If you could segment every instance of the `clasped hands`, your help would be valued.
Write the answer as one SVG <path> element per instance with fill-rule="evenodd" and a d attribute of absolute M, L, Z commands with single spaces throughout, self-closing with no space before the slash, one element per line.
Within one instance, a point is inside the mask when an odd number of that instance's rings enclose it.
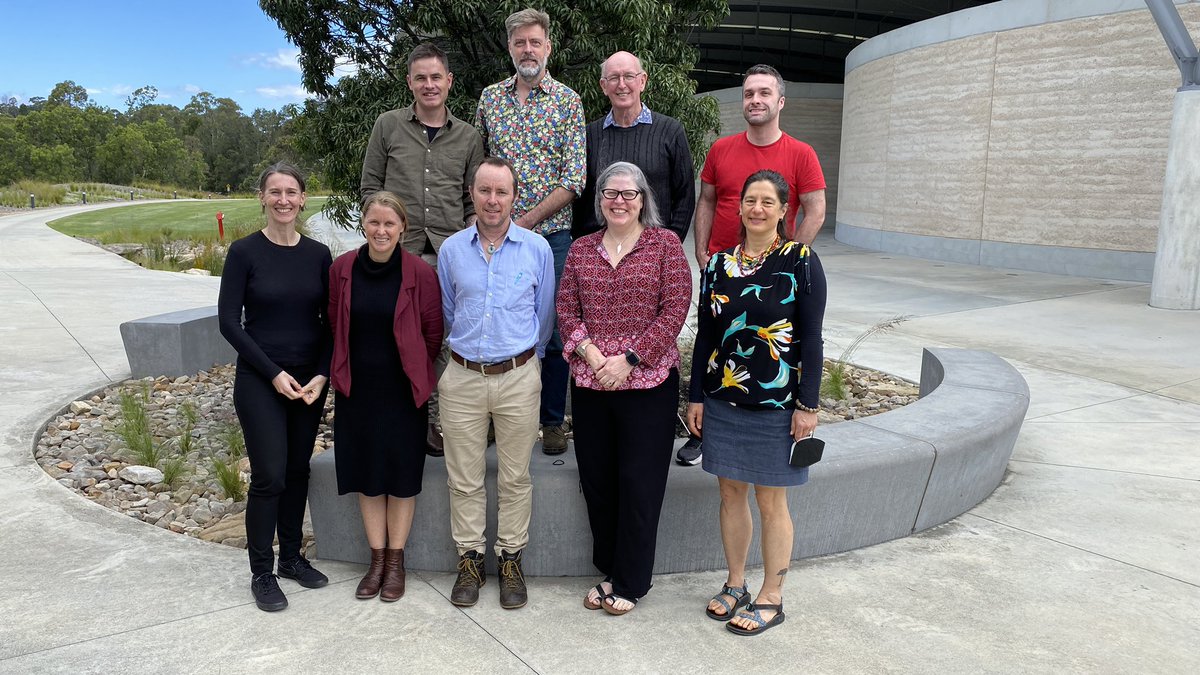
<path fill-rule="evenodd" d="M 594 372 L 597 382 L 606 389 L 616 389 L 624 385 L 633 369 L 623 353 L 606 357 L 594 343 L 588 343 L 585 349 L 585 359 Z"/>
<path fill-rule="evenodd" d="M 286 371 L 281 371 L 271 382 L 278 393 L 291 400 L 301 399 L 306 404 L 310 405 L 316 401 L 323 390 L 328 378 L 322 375 L 316 375 L 306 385 L 302 386 Z"/>

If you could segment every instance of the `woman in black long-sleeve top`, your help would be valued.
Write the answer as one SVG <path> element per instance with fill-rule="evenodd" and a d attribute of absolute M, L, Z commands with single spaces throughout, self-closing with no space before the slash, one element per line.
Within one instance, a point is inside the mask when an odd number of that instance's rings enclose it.
<path fill-rule="evenodd" d="M 282 162 L 265 169 L 259 181 L 260 198 L 267 224 L 262 230 L 234 242 L 229 248 L 221 281 L 218 309 L 220 332 L 238 353 L 234 393 L 234 406 L 243 430 L 251 471 L 246 512 L 247 543 L 252 576 L 251 589 L 258 607 L 266 612 L 286 609 L 287 602 L 274 573 L 273 541 L 277 531 L 279 542 L 279 576 L 295 580 L 307 588 L 326 586 L 329 580 L 301 556 L 302 523 L 307 499 L 310 460 L 326 396 L 332 345 L 326 314 L 331 254 L 326 245 L 298 234 L 295 223 L 306 199 L 304 178 L 296 168 Z"/>
<path fill-rule="evenodd" d="M 823 357 L 822 328 L 826 299 L 826 281 L 820 261 L 810 247 L 786 239 L 784 222 L 789 194 L 787 182 L 777 172 L 765 170 L 752 174 L 744 184 L 739 208 L 742 224 L 742 244 L 713 256 L 704 271 L 700 295 L 697 338 L 694 352 L 688 421 L 694 434 L 703 433 L 703 469 L 718 476 L 721 500 L 720 528 L 729 570 L 725 586 L 709 603 L 706 612 L 710 618 L 728 622 L 727 629 L 738 635 L 756 635 L 784 621 L 782 586 L 791 557 L 794 536 L 785 489 L 806 483 L 809 469 L 789 466 L 791 443 L 811 434 L 817 423 L 817 409 Z M 752 484 L 760 516 L 764 580 L 752 604 L 744 571 L 754 527 L 747 495 Z"/>

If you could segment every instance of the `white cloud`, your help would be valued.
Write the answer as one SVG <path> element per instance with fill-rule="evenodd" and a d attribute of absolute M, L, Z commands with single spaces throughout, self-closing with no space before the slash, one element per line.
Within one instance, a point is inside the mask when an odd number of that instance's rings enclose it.
<path fill-rule="evenodd" d="M 299 54 L 299 48 L 283 48 L 272 54 L 259 52 L 247 56 L 242 60 L 243 65 L 288 70 L 300 73 Z"/>
<path fill-rule="evenodd" d="M 105 90 L 101 88 L 86 88 L 86 91 L 89 96 L 96 96 L 105 93 Z"/>
<path fill-rule="evenodd" d="M 300 52 L 298 48 L 290 48 L 288 49 L 279 49 L 275 55 L 266 56 L 266 64 L 273 67 L 292 70 L 296 72 L 300 72 L 301 68 L 298 60 Z"/>
<path fill-rule="evenodd" d="M 123 84 L 117 84 L 107 88 L 107 93 L 114 96 L 124 96 L 133 92 L 135 88 L 129 85 Z"/>
<path fill-rule="evenodd" d="M 269 86 L 259 87 L 255 89 L 257 93 L 268 98 L 289 99 L 305 99 L 309 94 L 303 87 L 296 85 L 280 85 L 278 86 Z"/>
<path fill-rule="evenodd" d="M 192 84 L 185 84 L 183 87 L 183 92 L 190 94 L 196 94 L 201 92 L 202 90 L 199 86 Z"/>

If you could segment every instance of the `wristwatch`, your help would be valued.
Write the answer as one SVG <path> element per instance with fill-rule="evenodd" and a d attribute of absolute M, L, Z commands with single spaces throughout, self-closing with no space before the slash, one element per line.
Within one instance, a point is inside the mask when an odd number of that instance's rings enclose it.
<path fill-rule="evenodd" d="M 628 364 L 635 367 L 640 364 L 641 358 L 631 349 L 627 349 L 625 353 L 625 358 Z"/>

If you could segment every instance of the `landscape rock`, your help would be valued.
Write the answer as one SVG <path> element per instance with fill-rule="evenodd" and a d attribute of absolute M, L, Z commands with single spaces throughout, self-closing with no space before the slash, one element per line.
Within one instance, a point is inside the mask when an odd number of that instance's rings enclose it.
<path fill-rule="evenodd" d="M 163 473 L 157 468 L 138 465 L 132 465 L 126 467 L 117 473 L 119 477 L 129 482 L 141 485 L 163 482 Z"/>

